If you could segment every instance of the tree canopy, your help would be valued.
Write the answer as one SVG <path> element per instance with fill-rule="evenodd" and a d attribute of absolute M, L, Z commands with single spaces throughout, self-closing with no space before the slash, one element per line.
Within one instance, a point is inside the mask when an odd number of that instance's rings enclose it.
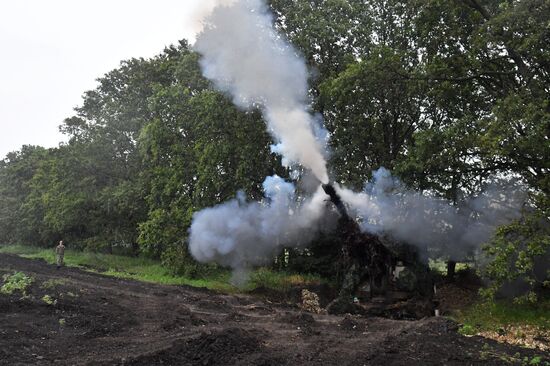
<path fill-rule="evenodd" d="M 500 230 L 489 252 L 497 259 L 489 274 L 499 280 L 520 267 L 528 272 L 538 258 L 550 250 L 547 233 L 550 205 L 550 2 L 546 0 L 491 1 L 463 0 L 454 2 L 379 0 L 362 1 L 324 0 L 270 0 L 277 27 L 305 58 L 311 71 L 311 110 L 321 113 L 330 134 L 330 165 L 335 181 L 360 189 L 375 168 L 389 167 L 406 185 L 444 197 L 456 203 L 467 195 L 478 192 L 494 176 L 519 176 L 530 191 L 533 209 L 526 213 L 522 220 Z M 98 79 L 98 87 L 84 94 L 82 104 L 59 126 L 69 141 L 52 150 L 28 145 L 7 155 L 0 163 L 0 242 L 49 246 L 61 237 L 77 247 L 95 250 L 122 250 L 163 258 L 172 268 L 185 271 L 195 265 L 186 250 L 187 231 L 194 211 L 231 199 L 240 189 L 255 200 L 262 196 L 261 183 L 266 175 L 289 176 L 279 157 L 269 151 L 272 142 L 258 111 L 242 111 L 233 105 L 229 97 L 215 90 L 201 74 L 198 56 L 185 40 L 152 58 L 124 60 L 119 67 Z"/>

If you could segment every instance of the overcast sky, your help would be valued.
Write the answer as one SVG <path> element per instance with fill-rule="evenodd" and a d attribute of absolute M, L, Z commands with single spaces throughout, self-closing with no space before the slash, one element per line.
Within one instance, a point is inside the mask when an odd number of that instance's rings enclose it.
<path fill-rule="evenodd" d="M 0 8 L 0 158 L 26 144 L 40 145 L 47 147 L 57 146 L 64 137 L 58 131 L 58 127 L 65 118 L 73 115 L 73 108 L 80 104 L 83 92 L 96 86 L 95 79 L 118 66 L 121 60 L 136 57 L 151 57 L 161 52 L 165 46 L 175 43 L 180 39 L 193 37 L 196 27 L 191 21 L 194 11 L 202 0 L 159 0 L 155 1 L 133 0 L 1 0 Z"/>

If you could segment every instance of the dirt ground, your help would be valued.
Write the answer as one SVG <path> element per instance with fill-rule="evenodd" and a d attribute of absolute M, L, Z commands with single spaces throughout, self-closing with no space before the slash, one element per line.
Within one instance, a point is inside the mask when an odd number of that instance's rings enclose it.
<path fill-rule="evenodd" d="M 253 296 L 219 294 L 211 291 L 181 286 L 165 286 L 113 278 L 72 268 L 57 269 L 43 261 L 24 259 L 16 256 L 0 254 L 0 275 L 20 270 L 36 279 L 26 294 L 0 295 L 0 365 L 265 365 L 488 365 L 521 364 L 524 357 L 542 356 L 539 352 L 501 344 L 479 337 L 463 337 L 457 333 L 457 325 L 442 317 L 410 321 L 303 313 L 296 307 L 265 301 Z M 44 295 L 48 295 L 52 301 L 44 301 Z"/>

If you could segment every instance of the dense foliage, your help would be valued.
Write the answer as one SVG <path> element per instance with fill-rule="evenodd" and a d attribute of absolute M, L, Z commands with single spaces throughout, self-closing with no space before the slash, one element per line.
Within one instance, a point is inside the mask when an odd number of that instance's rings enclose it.
<path fill-rule="evenodd" d="M 428 190 L 458 203 L 465 195 L 478 191 L 489 178 L 496 175 L 521 176 L 531 191 L 533 208 L 525 218 L 501 230 L 487 251 L 495 258 L 487 274 L 503 284 L 507 274 L 530 270 L 537 257 L 549 254 L 548 230 L 550 147 L 550 2 L 546 0 L 437 1 L 357 0 L 271 0 L 277 26 L 305 57 L 311 70 L 312 109 L 321 113 L 331 134 L 331 168 L 337 181 L 360 189 L 373 170 L 382 166 L 392 169 L 403 181 L 419 190 Z M 193 273 L 197 267 L 186 251 L 187 231 L 194 211 L 230 199 L 241 189 L 251 198 L 261 197 L 261 182 L 266 175 L 287 173 L 268 146 L 272 143 L 259 113 L 238 110 L 201 75 L 198 56 L 184 40 L 153 58 L 128 60 L 98 80 L 97 89 L 86 92 L 81 106 L 60 127 L 69 141 L 52 150 L 26 145 L 0 162 L 0 242 L 50 246 L 61 237 L 75 247 L 106 251 L 123 250 L 161 258 L 175 270 Z M 311 260 L 302 266 L 315 271 L 315 263 L 324 263 L 321 257 L 333 253 L 322 239 L 309 253 Z M 548 284 L 547 272 L 535 284 Z"/>

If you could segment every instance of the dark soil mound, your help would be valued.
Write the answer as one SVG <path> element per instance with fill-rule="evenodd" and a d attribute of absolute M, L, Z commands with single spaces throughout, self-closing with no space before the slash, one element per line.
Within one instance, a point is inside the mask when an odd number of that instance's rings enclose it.
<path fill-rule="evenodd" d="M 44 262 L 0 254 L 0 274 L 20 270 L 35 279 L 25 298 L 20 293 L 9 295 L 0 294 L 0 365 L 221 365 L 260 365 L 265 366 L 306 365 L 480 365 L 521 364 L 525 358 L 532 360 L 534 356 L 541 356 L 541 365 L 546 361 L 544 353 L 501 344 L 478 337 L 467 338 L 457 334 L 457 325 L 442 318 L 430 318 L 418 321 L 398 321 L 379 317 L 315 315 L 299 311 L 295 306 L 265 301 L 252 296 L 233 296 L 181 286 L 166 286 L 109 277 L 72 268 L 58 270 Z"/>
<path fill-rule="evenodd" d="M 263 352 L 263 347 L 260 340 L 257 335 L 240 328 L 229 328 L 221 331 L 208 334 L 204 333 L 197 337 L 184 341 L 175 342 L 173 346 L 169 348 L 158 352 L 152 355 L 144 356 L 131 361 L 124 363 L 124 365 L 145 366 L 162 364 L 167 365 L 199 365 L 203 366 L 216 365 L 252 365 L 254 360 L 249 356 L 259 352 Z"/>
<path fill-rule="evenodd" d="M 339 325 L 341 328 L 347 331 L 363 331 L 365 328 L 363 324 L 362 324 L 357 320 L 348 315 L 347 315 L 340 321 Z"/>
<path fill-rule="evenodd" d="M 313 316 L 311 314 L 304 312 L 296 313 L 286 312 L 282 319 L 284 321 L 297 326 L 311 326 L 315 324 L 315 320 Z"/>

